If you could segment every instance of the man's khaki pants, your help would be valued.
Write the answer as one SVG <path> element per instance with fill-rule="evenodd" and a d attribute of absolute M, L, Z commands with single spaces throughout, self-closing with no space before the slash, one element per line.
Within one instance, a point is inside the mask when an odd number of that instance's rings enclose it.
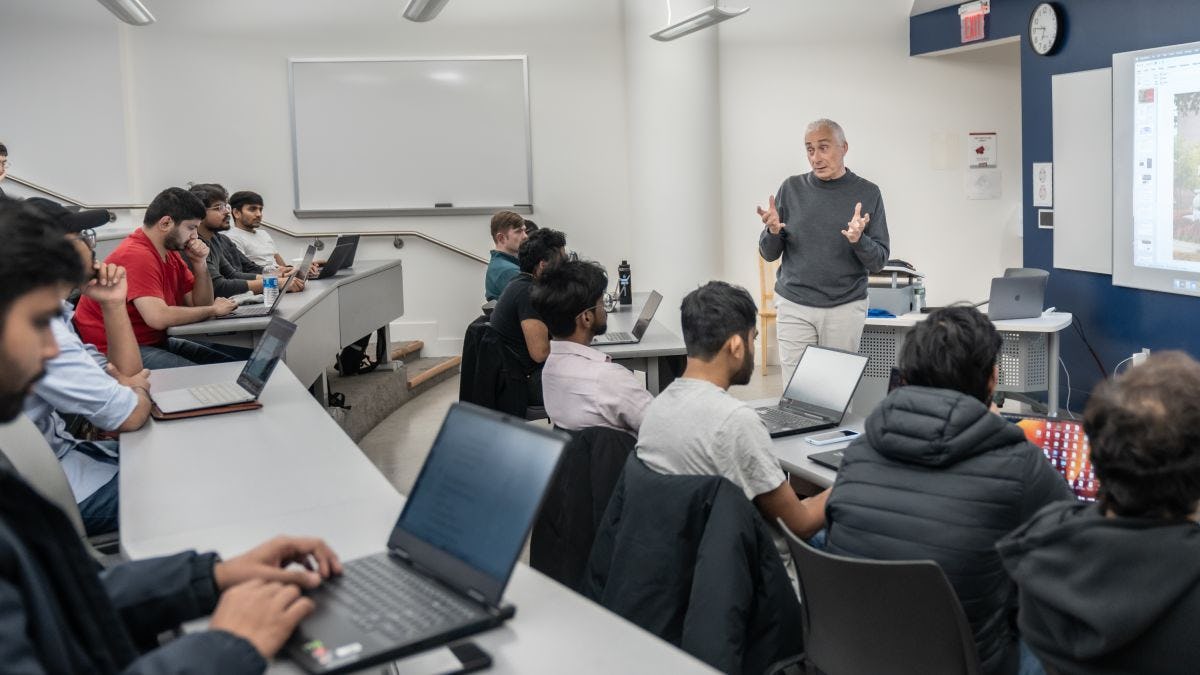
<path fill-rule="evenodd" d="M 785 386 L 807 346 L 811 344 L 857 353 L 859 346 L 868 307 L 868 300 L 864 299 L 829 308 L 820 308 L 797 304 L 776 294 L 775 302 L 777 310 L 776 328 L 779 354 Z"/>

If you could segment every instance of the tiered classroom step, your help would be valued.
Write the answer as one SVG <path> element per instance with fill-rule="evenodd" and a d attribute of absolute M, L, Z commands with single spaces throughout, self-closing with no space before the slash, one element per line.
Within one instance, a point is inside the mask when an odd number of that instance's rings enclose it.
<path fill-rule="evenodd" d="M 423 342 L 419 341 L 392 344 L 389 362 L 370 373 L 344 377 L 331 368 L 327 372 L 330 393 L 342 394 L 347 410 L 331 409 L 333 416 L 352 439 L 357 443 L 387 417 L 409 401 L 437 384 L 458 374 L 462 357 L 422 357 Z M 373 348 L 367 352 L 373 354 Z"/>

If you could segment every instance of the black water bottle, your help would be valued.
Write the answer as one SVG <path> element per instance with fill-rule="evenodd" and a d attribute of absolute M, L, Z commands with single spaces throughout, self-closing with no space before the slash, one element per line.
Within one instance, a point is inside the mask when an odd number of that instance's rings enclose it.
<path fill-rule="evenodd" d="M 622 305 L 632 305 L 631 269 L 627 261 L 623 260 L 618 267 L 618 285 L 619 303 Z"/>

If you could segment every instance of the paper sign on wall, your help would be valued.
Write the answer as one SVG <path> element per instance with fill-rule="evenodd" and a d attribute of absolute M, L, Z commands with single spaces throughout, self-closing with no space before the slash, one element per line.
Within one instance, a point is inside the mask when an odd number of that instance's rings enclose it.
<path fill-rule="evenodd" d="M 1032 163 L 1032 185 L 1033 207 L 1053 207 L 1053 163 Z"/>
<path fill-rule="evenodd" d="M 974 200 L 992 200 L 1001 198 L 1002 175 L 999 169 L 991 168 L 975 168 L 966 170 L 965 185 L 965 191 L 967 199 Z"/>
<path fill-rule="evenodd" d="M 993 132 L 971 132 L 968 139 L 969 161 L 969 168 L 997 168 L 997 134 Z"/>

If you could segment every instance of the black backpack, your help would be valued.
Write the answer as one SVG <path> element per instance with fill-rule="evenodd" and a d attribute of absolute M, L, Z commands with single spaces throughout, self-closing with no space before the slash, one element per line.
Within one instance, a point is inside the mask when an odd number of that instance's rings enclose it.
<path fill-rule="evenodd" d="M 368 373 L 374 370 L 383 362 L 386 346 L 386 342 L 381 335 L 376 344 L 376 353 L 373 361 L 365 354 L 372 334 L 368 334 L 342 349 L 337 358 L 335 367 L 341 375 L 346 376 Z"/>

